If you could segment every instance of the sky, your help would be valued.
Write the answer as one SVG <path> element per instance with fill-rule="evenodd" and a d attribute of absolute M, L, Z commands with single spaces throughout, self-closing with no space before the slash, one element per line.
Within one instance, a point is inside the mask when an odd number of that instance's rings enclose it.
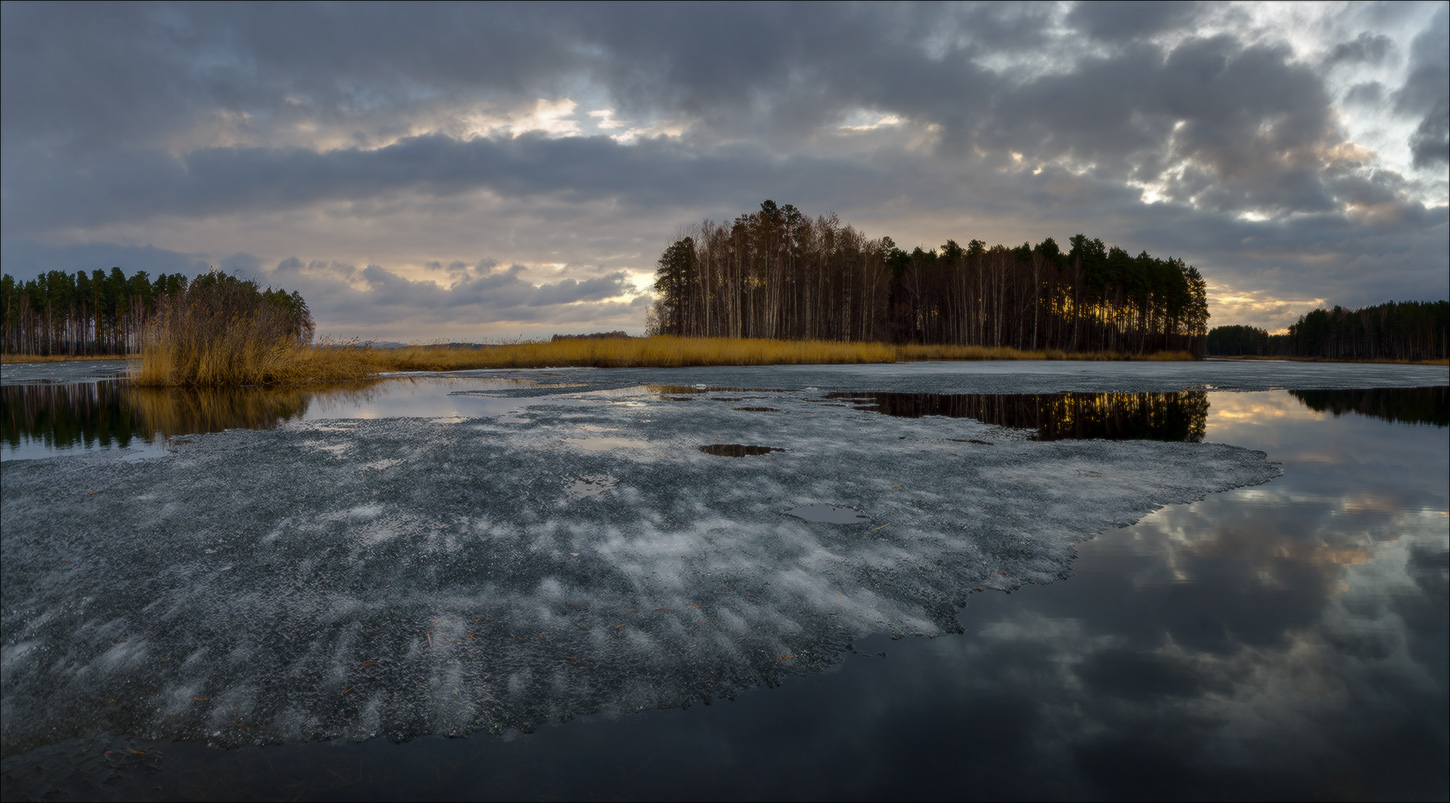
<path fill-rule="evenodd" d="M 656 260 L 676 235 L 704 219 L 727 221 L 771 199 L 814 216 L 833 213 L 871 237 L 889 236 L 907 250 L 975 239 L 1011 245 L 1083 233 L 1132 252 L 1184 258 L 1208 278 L 1211 325 L 1248 324 L 1278 332 L 1314 307 L 1450 297 L 1450 3 L 1406 3 L 663 4 L 60 4 L 0 3 L 0 270 L 24 280 L 51 269 L 201 273 L 213 267 L 304 294 L 322 334 L 338 338 L 482 342 L 599 331 L 641 332 Z"/>

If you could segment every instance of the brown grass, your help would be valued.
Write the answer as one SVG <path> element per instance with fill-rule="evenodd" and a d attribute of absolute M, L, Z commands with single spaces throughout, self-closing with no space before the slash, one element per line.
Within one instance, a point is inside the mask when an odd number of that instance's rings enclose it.
<path fill-rule="evenodd" d="M 305 346 L 283 339 L 268 341 L 239 334 L 206 348 L 185 338 L 180 343 L 158 337 L 147 346 L 135 382 L 149 386 L 194 386 L 263 385 L 312 381 L 348 381 L 387 371 L 450 371 L 476 369 L 567 367 L 661 367 L 794 364 L 886 363 L 936 360 L 1191 360 L 1187 351 L 1138 356 L 1109 352 L 1075 353 L 976 347 L 750 339 L 669 337 L 516 342 L 470 349 L 419 345 L 396 349 L 376 349 L 353 344 Z"/>
<path fill-rule="evenodd" d="M 419 346 L 371 352 L 381 370 L 400 371 L 421 370 L 440 371 L 491 368 L 529 368 L 583 366 L 602 367 L 665 367 L 731 365 L 887 363 L 936 360 L 1121 360 L 1137 359 L 1182 361 L 1194 359 L 1187 351 L 1165 352 L 1143 356 L 1106 352 L 1072 353 L 1057 351 L 1028 351 L 1006 348 L 936 345 L 894 345 L 875 343 L 716 338 L 686 338 L 663 336 L 646 338 L 519 342 L 473 349 Z"/>
<path fill-rule="evenodd" d="M 525 368 L 583 366 L 606 367 L 676 367 L 683 366 L 854 363 L 894 362 L 893 348 L 884 344 L 715 338 L 686 338 L 662 336 L 648 338 L 571 340 L 510 343 L 476 349 L 457 349 L 421 346 L 375 352 L 375 356 L 388 366 L 385 370 L 454 370 L 484 368 Z"/>
<path fill-rule="evenodd" d="M 203 344 L 187 340 L 158 339 L 147 344 L 142 353 L 140 367 L 131 377 L 136 385 L 151 387 L 215 387 L 287 384 L 318 381 L 339 382 L 365 379 L 380 370 L 374 358 L 375 351 L 361 346 L 326 344 L 319 346 L 301 345 L 286 337 L 269 340 L 240 333 L 214 343 Z"/>
<path fill-rule="evenodd" d="M 0 354 L 0 364 L 41 363 L 89 361 L 126 360 L 140 358 L 139 354 L 83 355 L 36 355 L 14 354 Z"/>
<path fill-rule="evenodd" d="M 1106 352 L 1070 353 L 1059 351 L 1028 351 L 1006 348 L 936 345 L 894 345 L 875 343 L 716 338 L 686 338 L 662 336 L 646 338 L 520 342 L 475 349 L 418 346 L 373 352 L 372 357 L 391 371 L 427 370 L 438 371 L 488 368 L 528 368 L 582 366 L 605 367 L 663 367 L 733 365 L 886 363 L 937 360 L 1192 360 L 1188 352 L 1163 352 L 1143 356 Z"/>

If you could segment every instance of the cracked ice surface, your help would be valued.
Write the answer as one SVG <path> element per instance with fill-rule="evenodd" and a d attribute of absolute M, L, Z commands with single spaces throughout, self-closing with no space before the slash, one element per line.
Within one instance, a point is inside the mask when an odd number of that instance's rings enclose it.
<path fill-rule="evenodd" d="M 539 397 L 496 417 L 311 421 L 269 431 L 234 430 L 196 437 L 165 457 L 130 462 L 105 454 L 6 463 L 3 474 L 3 693 L 0 714 L 4 753 L 100 731 L 240 743 L 497 731 L 594 712 L 686 705 L 835 665 L 854 636 L 877 632 L 931 636 L 958 630 L 955 614 L 971 590 L 1050 581 L 1066 574 L 1075 543 L 1105 529 L 1130 524 L 1157 507 L 1271 479 L 1279 470 L 1262 453 L 1220 444 L 1082 441 L 1038 442 L 966 419 L 897 419 L 827 403 L 813 390 L 761 394 L 777 412 L 734 411 L 742 393 L 704 392 L 684 402 L 645 392 L 615 391 Z M 814 523 L 785 513 L 811 504 L 854 509 L 868 520 L 857 524 Z M 703 454 L 698 446 L 719 443 L 767 445 L 784 451 L 736 458 Z"/>

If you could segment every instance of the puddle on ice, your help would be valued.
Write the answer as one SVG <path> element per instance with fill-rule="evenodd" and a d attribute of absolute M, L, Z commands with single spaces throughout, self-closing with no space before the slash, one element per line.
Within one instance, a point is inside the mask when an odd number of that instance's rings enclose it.
<path fill-rule="evenodd" d="M 753 445 L 731 444 L 711 444 L 698 447 L 700 451 L 716 456 L 733 457 L 740 457 L 762 455 L 777 451 L 785 451 L 781 448 Z"/>
<path fill-rule="evenodd" d="M 570 483 L 564 490 L 565 497 L 570 500 L 576 500 L 601 497 L 616 486 L 617 482 L 613 477 L 606 475 L 594 475 L 579 478 Z"/>
<path fill-rule="evenodd" d="M 785 514 L 811 522 L 837 524 L 865 524 L 870 523 L 871 519 L 861 514 L 852 508 L 835 506 L 823 504 L 811 504 L 797 507 L 784 511 Z"/>
<path fill-rule="evenodd" d="M 740 397 L 717 397 L 707 395 L 718 392 L 737 393 L 785 393 L 781 389 L 735 387 L 720 387 L 703 385 L 646 384 L 589 391 L 579 394 L 580 397 L 641 398 L 653 397 L 670 401 L 686 401 L 697 398 L 708 398 L 714 401 L 741 401 Z"/>
<path fill-rule="evenodd" d="M 563 442 L 591 452 L 606 452 L 618 449 L 647 449 L 650 445 L 647 441 L 618 437 L 589 437 L 585 438 L 564 438 Z"/>

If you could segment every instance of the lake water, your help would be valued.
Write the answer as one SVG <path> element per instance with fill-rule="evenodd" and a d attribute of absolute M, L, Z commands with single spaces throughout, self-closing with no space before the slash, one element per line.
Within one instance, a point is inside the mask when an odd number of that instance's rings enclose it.
<path fill-rule="evenodd" d="M 1450 469 L 1445 368 L 1216 364 L 1164 367 L 1047 364 L 731 370 L 510 372 L 394 380 L 315 393 L 139 394 L 102 377 L 116 368 L 4 370 L 1 452 L 6 478 L 5 722 L 4 797 L 393 799 L 618 798 L 1446 799 L 1450 786 Z M 674 434 L 684 461 L 713 460 L 744 477 L 809 449 L 786 435 L 841 415 L 838 439 L 878 454 L 900 437 L 903 462 L 931 442 L 935 459 L 980 460 L 1121 438 L 1146 443 L 1102 456 L 1165 456 L 1225 443 L 1267 453 L 1283 472 L 1266 482 L 1164 507 L 1078 543 L 1066 579 L 970 593 L 955 619 L 961 633 L 893 638 L 890 630 L 856 638 L 832 657 L 693 706 L 639 711 L 594 700 L 564 721 L 449 739 L 427 734 L 218 748 L 193 739 L 148 738 L 153 726 L 117 733 L 105 710 L 66 721 L 64 738 L 16 747 L 21 632 L 35 613 L 19 610 L 9 566 L 39 563 L 10 533 L 20 509 L 10 474 L 108 452 L 117 458 L 103 473 L 225 443 L 193 434 L 241 428 L 296 428 L 343 420 L 424 419 L 437 427 L 485 420 L 533 433 L 540 408 L 553 420 L 600 409 L 705 422 L 696 440 Z M 611 429 L 606 418 L 585 418 L 550 447 L 583 465 L 660 442 L 650 430 Z M 774 508 L 785 520 L 809 508 L 835 532 L 868 533 L 902 520 L 864 497 Z M 614 497 L 632 479 L 618 468 L 570 474 L 560 497 L 583 502 Z M 712 444 L 781 449 L 714 456 L 697 449 Z M 669 685 L 677 676 L 645 665 L 638 678 Z"/>

